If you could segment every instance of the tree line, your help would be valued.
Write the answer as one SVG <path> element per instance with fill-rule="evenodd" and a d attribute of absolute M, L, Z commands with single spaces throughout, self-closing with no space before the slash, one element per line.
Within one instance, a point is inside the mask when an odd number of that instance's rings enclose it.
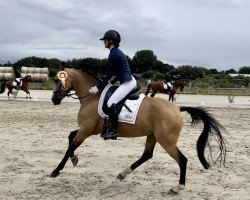
<path fill-rule="evenodd" d="M 203 78 L 208 75 L 215 76 L 221 76 L 226 75 L 230 73 L 250 74 L 250 66 L 243 66 L 237 71 L 234 69 L 219 71 L 215 68 L 208 69 L 204 67 L 199 66 L 183 65 L 176 67 L 158 60 L 156 56 L 153 51 L 149 50 L 142 50 L 136 52 L 132 59 L 128 55 L 127 57 L 132 73 L 137 74 L 142 74 L 142 77 L 147 78 L 163 78 L 165 73 L 168 72 L 174 77 L 189 78 Z M 62 61 L 56 58 L 49 59 L 32 56 L 21 59 L 14 63 L 9 62 L 4 64 L 0 64 L 0 66 L 13 66 L 14 70 L 19 69 L 23 66 L 30 67 L 40 67 L 38 68 L 48 67 L 50 77 L 54 77 L 61 65 Z M 77 59 L 73 58 L 75 59 L 64 61 L 66 66 L 75 68 L 80 69 L 85 69 L 90 71 L 102 77 L 104 76 L 107 70 L 108 66 L 108 59 L 88 58 L 83 58 Z"/>

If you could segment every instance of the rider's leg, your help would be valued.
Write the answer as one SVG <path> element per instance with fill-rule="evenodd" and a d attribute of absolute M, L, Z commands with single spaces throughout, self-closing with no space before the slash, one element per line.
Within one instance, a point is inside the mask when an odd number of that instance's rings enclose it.
<path fill-rule="evenodd" d="M 113 139 L 113 140 L 117 139 L 118 135 L 117 131 L 118 117 L 118 112 L 116 104 L 114 104 L 110 107 L 109 112 L 110 112 L 109 115 L 109 120 L 111 124 L 110 125 L 110 129 L 108 133 L 108 135 L 106 135 L 104 139 L 106 140 L 109 139 Z"/>
<path fill-rule="evenodd" d="M 104 139 L 116 139 L 118 135 L 117 132 L 118 111 L 116 104 L 121 101 L 124 97 L 136 87 L 136 80 L 133 78 L 132 80 L 124 83 L 120 85 L 110 98 L 107 103 L 107 105 L 110 109 L 109 119 L 111 123 L 111 127 L 109 132 Z"/>
<path fill-rule="evenodd" d="M 172 90 L 172 85 L 169 81 L 168 83 L 167 81 L 168 91 Z"/>

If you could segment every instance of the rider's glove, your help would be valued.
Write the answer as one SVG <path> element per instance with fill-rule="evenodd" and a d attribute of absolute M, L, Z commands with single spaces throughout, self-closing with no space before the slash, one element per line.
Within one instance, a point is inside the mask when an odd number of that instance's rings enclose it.
<path fill-rule="evenodd" d="M 94 94 L 98 92 L 99 90 L 95 85 L 93 88 L 92 86 L 89 90 L 89 94 L 90 93 Z"/>

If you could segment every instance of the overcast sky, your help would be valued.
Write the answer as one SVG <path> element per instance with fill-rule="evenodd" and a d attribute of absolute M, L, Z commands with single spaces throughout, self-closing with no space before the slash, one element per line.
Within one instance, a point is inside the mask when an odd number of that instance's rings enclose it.
<path fill-rule="evenodd" d="M 32 56 L 51 58 L 57 58 L 61 60 L 90 57 L 95 58 L 107 58 L 109 52 L 104 47 L 103 42 L 99 40 L 107 30 L 114 29 L 118 31 L 122 38 L 120 49 L 131 58 L 140 50 L 152 50 L 160 61 L 171 64 L 199 66 L 223 70 L 232 68 L 237 69 L 244 66 L 250 66 L 250 0 L 0 0 L 0 60 L 2 64 L 7 61 L 14 62 L 25 57 Z"/>

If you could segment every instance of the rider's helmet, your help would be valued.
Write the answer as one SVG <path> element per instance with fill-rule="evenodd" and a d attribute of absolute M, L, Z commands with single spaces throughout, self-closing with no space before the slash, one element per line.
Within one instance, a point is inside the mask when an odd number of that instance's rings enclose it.
<path fill-rule="evenodd" d="M 108 30 L 100 40 L 111 39 L 114 41 L 112 42 L 119 44 L 121 40 L 120 34 L 116 31 L 114 30 Z"/>

